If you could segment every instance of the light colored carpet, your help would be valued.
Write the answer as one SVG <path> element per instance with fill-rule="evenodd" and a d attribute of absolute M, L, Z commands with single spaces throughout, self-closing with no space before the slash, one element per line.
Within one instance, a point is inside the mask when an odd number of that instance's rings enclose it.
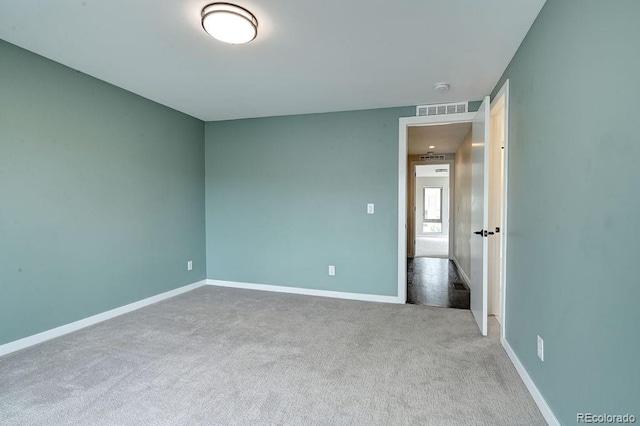
<path fill-rule="evenodd" d="M 207 286 L 100 324 L 0 358 L 0 424 L 5 425 L 473 425 L 544 425 L 544 420 L 496 338 L 482 338 L 469 311 L 409 305 L 392 305 L 244 290 L 217 288 Z"/>
<path fill-rule="evenodd" d="M 416 236 L 416 241 L 414 257 L 426 257 L 449 258 L 449 240 L 447 236 L 437 236 L 433 237 L 429 236 Z"/>

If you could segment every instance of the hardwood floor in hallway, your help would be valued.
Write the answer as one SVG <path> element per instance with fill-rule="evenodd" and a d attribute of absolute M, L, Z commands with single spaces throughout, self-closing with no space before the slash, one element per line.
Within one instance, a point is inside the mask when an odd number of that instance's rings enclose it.
<path fill-rule="evenodd" d="M 470 292 L 460 275 L 454 262 L 448 259 L 420 257 L 407 259 L 407 303 L 463 309 L 470 309 Z"/>

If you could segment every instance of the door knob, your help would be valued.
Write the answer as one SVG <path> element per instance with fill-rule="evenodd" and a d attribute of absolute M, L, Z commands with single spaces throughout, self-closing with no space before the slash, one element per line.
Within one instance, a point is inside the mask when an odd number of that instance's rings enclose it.
<path fill-rule="evenodd" d="M 475 232 L 474 233 L 474 234 L 482 236 L 484 235 L 484 230 L 479 231 Z"/>

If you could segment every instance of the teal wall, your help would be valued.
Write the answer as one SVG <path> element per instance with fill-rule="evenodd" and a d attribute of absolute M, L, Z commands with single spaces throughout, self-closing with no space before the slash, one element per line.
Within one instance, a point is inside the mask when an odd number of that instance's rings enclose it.
<path fill-rule="evenodd" d="M 471 112 L 477 112 L 482 103 L 482 100 L 477 100 L 479 101 L 470 101 L 468 105 L 468 111 Z"/>
<path fill-rule="evenodd" d="M 397 296 L 398 117 L 415 115 L 415 108 L 405 107 L 373 110 L 214 122 L 206 123 L 206 185 L 207 277 L 212 279 L 390 296 Z M 375 215 L 366 215 L 366 203 L 375 203 Z M 336 266 L 336 276 L 328 277 L 327 268 L 330 263 Z"/>
<path fill-rule="evenodd" d="M 11 341 L 68 323 L 203 279 L 205 275 L 204 232 L 204 123 L 6 43 L 0 40 L 0 344 Z M 186 261 L 194 260 L 194 271 L 186 272 Z"/>
<path fill-rule="evenodd" d="M 575 424 L 577 412 L 640 414 L 640 308 L 640 287 L 637 275 L 640 220 L 640 167 L 640 131 L 635 120 L 640 113 L 639 81 L 640 71 L 640 24 L 640 2 L 633 0 L 606 2 L 595 0 L 548 0 L 496 89 L 500 88 L 505 78 L 510 79 L 508 286 L 506 294 L 507 339 L 562 424 Z M 545 362 L 536 358 L 536 337 L 538 333 L 545 339 Z"/>

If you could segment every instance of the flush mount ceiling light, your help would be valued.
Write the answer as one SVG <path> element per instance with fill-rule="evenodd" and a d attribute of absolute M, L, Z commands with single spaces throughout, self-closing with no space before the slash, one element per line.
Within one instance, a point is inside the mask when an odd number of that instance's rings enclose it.
<path fill-rule="evenodd" d="M 449 85 L 448 83 L 444 82 L 439 82 L 434 85 L 434 91 L 442 93 L 448 91 L 450 86 Z"/>
<path fill-rule="evenodd" d="M 258 21 L 254 15 L 246 9 L 230 3 L 213 3 L 204 7 L 201 12 L 203 29 L 210 35 L 220 41 L 232 44 L 241 44 L 251 42 L 257 35 Z"/>
<path fill-rule="evenodd" d="M 434 149 L 436 147 L 432 145 L 427 148 L 431 149 Z"/>

